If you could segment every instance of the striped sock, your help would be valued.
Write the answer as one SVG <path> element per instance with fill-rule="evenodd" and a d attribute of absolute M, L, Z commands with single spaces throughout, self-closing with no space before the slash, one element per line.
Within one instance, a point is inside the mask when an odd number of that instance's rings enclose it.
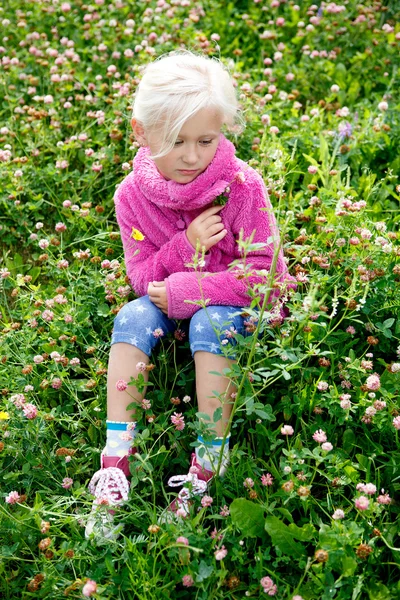
<path fill-rule="evenodd" d="M 107 428 L 106 433 L 106 443 L 105 452 L 107 456 L 115 456 L 122 457 L 128 455 L 134 439 L 136 423 L 134 422 L 120 422 L 107 420 L 106 423 Z"/>
<path fill-rule="evenodd" d="M 223 446 L 223 438 L 215 438 L 212 443 L 203 441 L 205 440 L 200 436 L 198 436 L 197 440 L 199 444 L 195 450 L 197 463 L 202 467 L 210 471 L 216 472 L 222 451 L 223 456 L 221 466 L 226 467 L 229 461 L 229 446 L 230 436 L 227 436 Z"/>

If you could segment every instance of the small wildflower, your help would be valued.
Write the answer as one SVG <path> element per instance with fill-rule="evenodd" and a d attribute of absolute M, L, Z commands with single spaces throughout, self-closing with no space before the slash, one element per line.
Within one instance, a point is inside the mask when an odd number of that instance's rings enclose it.
<path fill-rule="evenodd" d="M 371 483 L 365 483 L 367 484 L 359 483 L 356 487 L 357 491 L 360 491 L 368 495 L 373 495 L 376 493 L 377 489 L 375 485 Z"/>
<path fill-rule="evenodd" d="M 314 556 L 317 562 L 318 562 L 322 563 L 327 561 L 329 557 L 329 554 L 325 550 L 319 549 L 315 552 Z"/>
<path fill-rule="evenodd" d="M 333 445 L 329 442 L 323 442 L 321 446 L 322 450 L 327 451 L 331 451 L 333 449 Z"/>
<path fill-rule="evenodd" d="M 183 586 L 188 587 L 190 587 L 194 585 L 194 581 L 191 575 L 186 575 L 182 577 L 182 582 Z"/>
<path fill-rule="evenodd" d="M 64 489 L 68 489 L 72 487 L 73 483 L 73 479 L 68 477 L 67 477 L 63 479 L 62 486 Z"/>
<path fill-rule="evenodd" d="M 164 336 L 164 332 L 162 328 L 156 328 L 152 333 L 155 338 L 159 338 Z"/>
<path fill-rule="evenodd" d="M 11 504 L 15 504 L 19 502 L 21 497 L 20 497 L 19 493 L 15 491 L 12 491 L 6 496 L 5 501 L 6 503 Z"/>
<path fill-rule="evenodd" d="M 173 425 L 174 425 L 176 430 L 181 431 L 185 428 L 184 416 L 180 413 L 173 413 L 175 414 L 171 416 L 171 421 Z"/>
<path fill-rule="evenodd" d="M 326 433 L 321 429 L 319 429 L 312 436 L 315 441 L 319 443 L 323 443 L 327 441 Z"/>
<path fill-rule="evenodd" d="M 273 478 L 271 474 L 270 473 L 266 473 L 261 476 L 261 481 L 262 485 L 266 486 L 266 487 L 274 485 L 273 484 Z"/>
<path fill-rule="evenodd" d="M 187 546 L 189 545 L 189 541 L 186 537 L 182 536 L 180 536 L 176 539 L 176 543 L 183 544 Z"/>
<path fill-rule="evenodd" d="M 87 581 L 83 587 L 82 592 L 83 596 L 88 597 L 90 597 L 97 592 L 97 585 L 96 581 L 92 580 L 87 580 Z"/>
<path fill-rule="evenodd" d="M 186 333 L 181 329 L 176 329 L 174 333 L 174 338 L 179 341 L 183 341 L 186 336 Z"/>
<path fill-rule="evenodd" d="M 272 579 L 270 577 L 266 576 L 261 579 L 260 582 L 264 592 L 265 593 L 271 596 L 275 595 L 277 592 L 277 587 L 274 583 Z"/>
<path fill-rule="evenodd" d="M 41 551 L 43 551 L 47 550 L 51 543 L 51 538 L 49 537 L 43 539 L 39 542 L 38 547 Z"/>
<path fill-rule="evenodd" d="M 344 518 L 345 516 L 345 514 L 343 510 L 342 509 L 338 509 L 336 510 L 335 510 L 332 516 L 333 519 L 336 520 L 340 520 Z"/>
<path fill-rule="evenodd" d="M 26 403 L 22 408 L 25 417 L 29 419 L 33 419 L 36 418 L 38 410 L 36 406 L 30 403 Z"/>
<path fill-rule="evenodd" d="M 44 534 L 48 532 L 50 528 L 50 523 L 46 521 L 41 521 L 40 528 L 41 533 Z"/>
<path fill-rule="evenodd" d="M 127 387 L 127 382 L 121 379 L 119 379 L 116 383 L 116 389 L 121 392 L 125 391 L 126 390 L 128 386 Z"/>
<path fill-rule="evenodd" d="M 387 505 L 391 504 L 392 500 L 388 493 L 383 493 L 376 498 L 378 503 L 383 505 Z M 381 491 L 383 492 L 383 490 Z"/>
<path fill-rule="evenodd" d="M 371 391 L 375 391 L 379 389 L 381 385 L 379 376 L 377 374 L 373 374 L 367 378 L 365 385 L 367 389 Z"/>
<path fill-rule="evenodd" d="M 294 486 L 294 485 L 293 481 L 289 480 L 291 481 L 284 482 L 281 487 L 282 487 L 283 491 L 289 493 L 293 490 Z"/>
<path fill-rule="evenodd" d="M 131 237 L 135 240 L 138 241 L 143 241 L 145 238 L 144 234 L 136 228 L 132 227 Z"/>
<path fill-rule="evenodd" d="M 221 508 L 220 513 L 220 515 L 224 517 L 225 517 L 229 516 L 230 512 L 228 507 L 225 505 Z"/>
<path fill-rule="evenodd" d="M 226 546 L 221 546 L 221 548 L 216 550 L 214 553 L 216 560 L 218 560 L 219 561 L 224 559 L 228 553 L 228 550 L 224 547 Z"/>
<path fill-rule="evenodd" d="M 324 392 L 322 391 L 327 391 L 329 387 L 329 385 L 328 383 L 324 381 L 320 381 L 319 383 L 318 381 L 317 388 L 318 390 Z"/>
<path fill-rule="evenodd" d="M 156 524 L 151 524 L 148 528 L 148 532 L 152 534 L 155 534 L 159 532 L 161 527 Z"/>
<path fill-rule="evenodd" d="M 207 495 L 204 495 L 201 500 L 201 505 L 204 507 L 210 507 L 213 502 L 213 498 Z"/>
<path fill-rule="evenodd" d="M 243 483 L 244 487 L 248 488 L 249 489 L 254 487 L 254 483 L 253 479 L 249 478 L 246 478 Z"/>
<path fill-rule="evenodd" d="M 393 425 L 396 430 L 400 430 L 400 416 L 398 416 L 392 419 L 394 420 L 392 421 Z"/>
<path fill-rule="evenodd" d="M 281 429 L 281 434 L 284 435 L 291 436 L 294 434 L 294 430 L 292 426 L 288 425 L 284 425 Z"/>
<path fill-rule="evenodd" d="M 368 510 L 369 506 L 369 499 L 365 496 L 359 496 L 361 497 L 355 499 L 355 505 L 357 509 L 361 511 Z"/>
<path fill-rule="evenodd" d="M 373 552 L 373 548 L 367 544 L 361 543 L 356 550 L 356 554 L 359 558 L 364 560 Z"/>

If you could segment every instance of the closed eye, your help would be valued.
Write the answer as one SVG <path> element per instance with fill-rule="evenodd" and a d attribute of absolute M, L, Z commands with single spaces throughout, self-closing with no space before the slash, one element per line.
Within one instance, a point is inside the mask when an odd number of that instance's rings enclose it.
<path fill-rule="evenodd" d="M 208 146 L 213 143 L 211 142 L 214 140 L 201 140 L 199 143 L 203 146 Z M 175 146 L 179 146 L 183 144 L 183 142 L 182 140 L 178 140 L 175 142 Z"/>

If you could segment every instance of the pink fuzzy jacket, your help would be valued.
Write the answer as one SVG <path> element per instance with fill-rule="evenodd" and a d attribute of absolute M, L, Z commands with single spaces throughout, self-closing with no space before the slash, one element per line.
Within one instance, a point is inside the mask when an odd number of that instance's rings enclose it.
<path fill-rule="evenodd" d="M 268 270 L 272 262 L 278 231 L 263 180 L 257 172 L 235 156 L 235 147 L 222 134 L 214 158 L 205 171 L 190 183 L 182 184 L 162 178 L 151 158 L 149 148 L 140 148 L 134 160 L 134 169 L 119 185 L 115 194 L 116 215 L 120 227 L 128 277 L 137 296 L 146 295 L 149 282 L 165 280 L 167 286 L 169 318 L 184 319 L 192 317 L 200 306 L 184 302 L 208 299 L 208 305 L 249 306 L 250 300 L 247 290 L 249 283 L 265 282 L 265 278 L 255 273 L 248 279 L 241 279 L 236 271 L 228 270 L 229 265 L 242 257 L 237 242 L 241 230 L 245 240 L 254 232 L 253 243 L 261 242 L 268 245 L 248 254 L 247 262 L 255 270 Z M 201 275 L 188 265 L 193 262 L 195 251 L 188 240 L 185 231 L 191 221 L 212 204 L 215 198 L 223 192 L 228 185 L 230 189 L 229 199 L 220 213 L 224 225 L 228 232 L 224 238 L 209 250 L 205 257 L 206 263 Z M 290 280 L 282 251 L 278 257 L 275 280 Z M 144 240 L 135 240 L 132 236 L 133 227 L 145 235 Z M 240 171 L 245 175 L 242 183 L 237 176 Z M 267 240 L 275 236 L 275 241 Z"/>

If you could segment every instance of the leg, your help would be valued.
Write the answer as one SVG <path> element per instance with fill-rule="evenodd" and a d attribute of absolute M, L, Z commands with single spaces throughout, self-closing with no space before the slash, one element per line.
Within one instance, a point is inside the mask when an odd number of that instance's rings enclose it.
<path fill-rule="evenodd" d="M 176 324 L 165 315 L 146 296 L 126 304 L 120 311 L 115 320 L 111 342 L 112 346 L 109 359 L 107 389 L 107 439 L 106 446 L 101 455 L 101 469 L 94 474 L 89 484 L 89 490 L 94 496 L 92 511 L 86 526 L 85 535 L 89 537 L 95 532 L 100 533 L 102 537 L 115 539 L 120 528 L 113 526 L 114 508 L 128 499 L 130 470 L 128 456 L 134 442 L 135 429 L 134 418 L 135 411 L 127 411 L 127 406 L 133 402 L 140 403 L 143 398 L 144 390 L 140 393 L 134 386 L 128 386 L 127 391 L 119 391 L 116 386 L 119 379 L 129 383 L 131 377 L 137 378 L 139 371 L 137 363 L 142 362 L 147 364 L 152 351 L 158 342 L 161 330 L 164 334 L 174 331 Z M 159 328 L 157 337 L 152 333 Z M 147 372 L 144 372 L 145 382 L 147 382 Z M 105 511 L 100 511 L 103 506 L 107 507 Z"/>
<path fill-rule="evenodd" d="M 222 477 L 229 462 L 229 433 L 226 429 L 232 409 L 233 400 L 231 396 L 236 389 L 235 385 L 224 375 L 212 375 L 213 370 L 221 374 L 224 369 L 231 367 L 234 361 L 234 353 L 227 358 L 221 348 L 235 344 L 235 334 L 244 334 L 244 321 L 239 309 L 234 307 L 215 306 L 197 311 L 190 321 L 189 337 L 191 350 L 194 357 L 196 373 L 196 387 L 199 411 L 204 413 L 210 417 L 209 426 L 210 436 L 199 435 L 197 439 L 196 450 L 191 459 L 191 465 L 187 476 L 171 477 L 168 483 L 173 487 L 188 481 L 192 488 L 184 487 L 168 509 L 186 517 L 193 502 L 193 496 L 203 495 L 207 488 L 207 483 L 217 474 Z M 214 412 L 222 407 L 222 418 L 213 424 Z"/>
<path fill-rule="evenodd" d="M 243 317 L 239 314 L 239 309 L 234 307 L 218 306 L 200 310 L 192 318 L 190 325 L 190 342 L 196 368 L 196 386 L 199 410 L 210 416 L 212 423 L 214 411 L 222 406 L 222 420 L 218 421 L 215 428 L 217 436 L 223 435 L 230 416 L 233 402 L 231 396 L 236 389 L 233 383 L 225 376 L 211 375 L 212 370 L 221 373 L 223 370 L 232 366 L 235 359 L 226 357 L 222 351 L 222 346 L 234 344 L 234 333 L 244 333 Z"/>
<path fill-rule="evenodd" d="M 139 373 L 136 365 L 140 362 L 148 364 L 150 355 L 159 340 L 151 334 L 155 329 L 159 328 L 163 330 L 165 334 L 174 330 L 176 324 L 165 316 L 146 296 L 129 303 L 122 308 L 115 321 L 108 367 L 107 396 L 107 419 L 113 421 L 134 422 L 134 411 L 127 412 L 126 407 L 133 402 L 140 404 L 144 396 L 145 390 L 141 393 L 133 386 L 129 385 L 126 391 L 118 391 L 116 387 L 117 380 L 125 380 L 128 384 L 132 376 L 135 380 Z M 143 374 L 146 382 L 149 378 L 146 370 Z"/>
<path fill-rule="evenodd" d="M 145 389 L 141 394 L 134 386 L 128 386 L 127 390 L 122 392 L 118 391 L 116 387 L 116 382 L 121 379 L 129 382 L 132 377 L 136 379 L 138 375 L 138 370 L 136 366 L 140 361 L 148 365 L 149 357 L 143 351 L 136 347 L 126 343 L 116 343 L 111 346 L 108 368 L 107 391 L 107 419 L 111 421 L 117 421 L 134 422 L 134 411 L 127 412 L 127 406 L 133 402 L 140 404 L 144 396 Z M 146 371 L 143 373 L 146 383 L 148 379 L 148 374 Z"/>
<path fill-rule="evenodd" d="M 235 392 L 236 388 L 232 382 L 226 377 L 211 374 L 210 371 L 216 371 L 222 373 L 224 369 L 231 367 L 233 361 L 222 355 L 218 356 L 209 352 L 201 351 L 197 351 L 194 356 L 196 372 L 196 387 L 199 411 L 209 415 L 212 423 L 215 410 L 222 406 L 222 419 L 215 424 L 216 435 L 220 437 L 224 434 L 226 426 L 230 416 L 232 407 L 232 399 L 231 395 Z M 218 392 L 216 396 L 214 392 Z"/>

